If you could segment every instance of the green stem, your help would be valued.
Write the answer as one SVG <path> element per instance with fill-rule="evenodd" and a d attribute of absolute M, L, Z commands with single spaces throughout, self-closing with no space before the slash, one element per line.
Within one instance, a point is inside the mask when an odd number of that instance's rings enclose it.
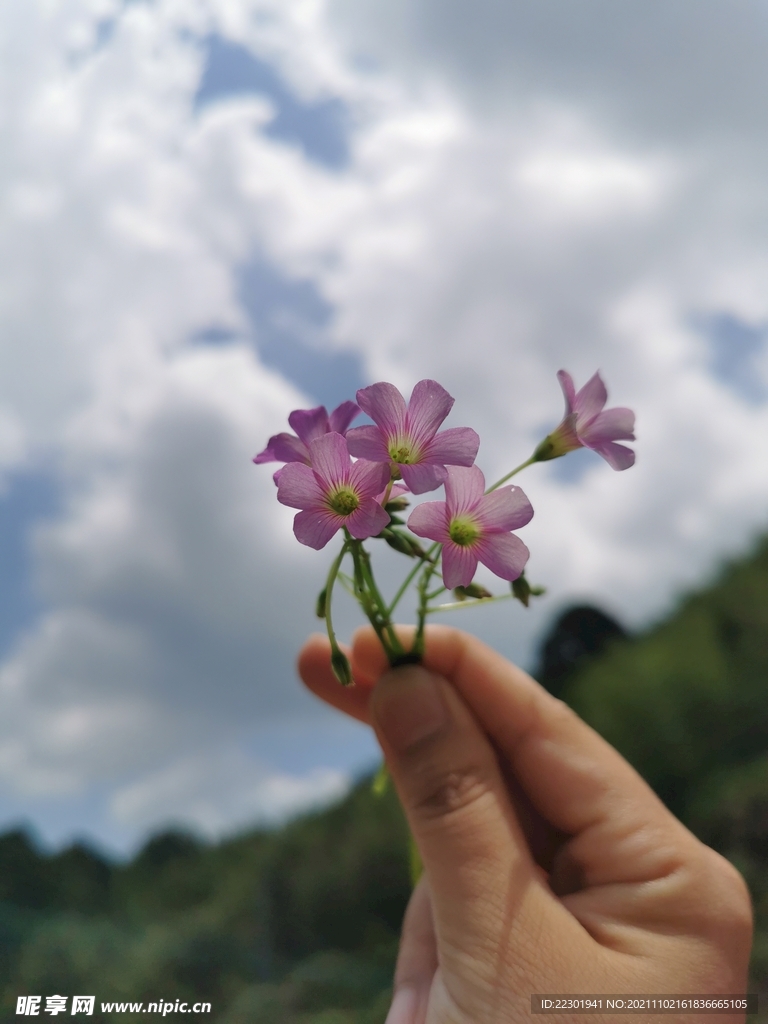
<path fill-rule="evenodd" d="M 422 568 L 422 563 L 417 562 L 405 578 L 392 601 L 386 610 L 387 617 L 390 617 L 407 590 L 408 587 L 414 578 Z M 436 542 L 430 547 L 426 553 L 426 558 L 430 560 L 441 544 Z"/>
<path fill-rule="evenodd" d="M 326 597 L 325 618 L 328 635 L 332 648 L 337 648 L 338 645 L 333 628 L 331 611 L 332 599 L 332 592 L 342 561 L 348 550 L 348 543 L 345 542 L 339 554 L 332 564 L 328 576 L 326 584 Z"/>
<path fill-rule="evenodd" d="M 345 542 L 339 554 L 332 564 L 327 579 L 325 594 L 325 619 L 327 632 L 331 648 L 331 663 L 338 678 L 344 685 L 348 685 L 352 680 L 348 661 L 338 644 L 332 622 L 332 598 L 333 588 L 343 559 L 349 549 L 348 542 Z"/>
<path fill-rule="evenodd" d="M 355 595 L 364 612 L 371 622 L 378 635 L 380 635 L 379 617 L 366 588 L 360 556 L 359 545 L 350 539 L 350 548 L 353 560 Z"/>
<path fill-rule="evenodd" d="M 410 654 L 420 657 L 424 654 L 424 637 L 426 617 L 429 611 L 428 605 L 429 597 L 428 587 L 430 579 L 436 568 L 437 556 L 424 567 L 423 575 L 418 585 L 419 598 L 418 617 L 417 629 Z M 430 549 L 430 555 L 435 548 L 441 549 L 442 545 L 438 543 Z"/>
<path fill-rule="evenodd" d="M 356 597 L 375 631 L 390 662 L 393 663 L 396 658 L 403 653 L 403 648 L 386 613 L 386 608 L 371 573 L 367 553 L 360 542 L 349 537 L 349 544 L 354 564 Z"/>
<path fill-rule="evenodd" d="M 525 468 L 540 460 L 538 460 L 533 454 L 531 457 L 504 476 L 491 486 L 484 492 L 487 494 L 492 492 Z"/>
<path fill-rule="evenodd" d="M 483 605 L 491 603 L 513 599 L 514 595 L 508 594 L 487 598 L 483 598 L 472 600 L 468 600 L 448 603 L 427 609 L 426 614 L 433 614 L 437 612 L 450 611 L 469 608 L 482 604 Z"/>
<path fill-rule="evenodd" d="M 404 653 L 404 649 L 395 631 L 386 605 L 374 579 L 370 564 L 370 556 L 360 542 L 360 552 L 364 578 L 375 603 L 384 629 L 386 629 L 393 651 L 396 656 Z"/>
<path fill-rule="evenodd" d="M 338 580 L 350 596 L 357 599 L 357 592 L 354 584 L 354 580 L 345 573 L 340 572 L 336 575 Z"/>

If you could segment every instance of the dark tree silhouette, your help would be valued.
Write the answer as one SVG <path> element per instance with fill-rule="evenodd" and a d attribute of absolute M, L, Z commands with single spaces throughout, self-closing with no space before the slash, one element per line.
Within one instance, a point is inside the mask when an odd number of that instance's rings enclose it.
<path fill-rule="evenodd" d="M 544 639 L 541 649 L 538 667 L 534 675 L 547 690 L 555 696 L 560 697 L 569 679 L 590 660 L 600 654 L 609 642 L 627 637 L 626 631 L 616 620 L 593 606 L 582 605 L 570 608 L 559 616 Z"/>

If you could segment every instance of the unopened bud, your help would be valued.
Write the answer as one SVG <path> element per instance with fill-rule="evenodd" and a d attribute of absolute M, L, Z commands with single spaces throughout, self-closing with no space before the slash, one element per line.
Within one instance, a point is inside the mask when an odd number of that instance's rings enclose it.
<path fill-rule="evenodd" d="M 334 674 L 340 683 L 345 686 L 351 685 L 353 681 L 350 664 L 348 659 L 344 653 L 337 647 L 332 650 L 331 659 L 331 664 Z"/>
<path fill-rule="evenodd" d="M 392 529 L 386 528 L 381 535 L 393 549 L 410 557 L 426 558 L 426 554 L 420 544 L 413 538 L 408 535 Z"/>
<path fill-rule="evenodd" d="M 390 515 L 405 510 L 409 505 L 409 501 L 403 496 L 399 496 L 392 499 L 385 505 L 385 509 Z"/>
<path fill-rule="evenodd" d="M 493 597 L 492 593 L 484 587 L 476 583 L 470 583 L 467 587 L 458 587 L 454 588 L 453 592 L 458 601 L 462 601 L 469 598 L 478 599 L 484 599 Z"/>
<path fill-rule="evenodd" d="M 523 573 L 518 578 L 511 582 L 511 588 L 513 597 L 518 599 L 527 609 L 531 596 L 540 596 L 546 592 L 544 587 L 536 586 L 532 587 Z"/>
<path fill-rule="evenodd" d="M 322 589 L 317 598 L 315 612 L 316 616 L 320 619 L 326 619 L 326 613 L 327 587 Z"/>

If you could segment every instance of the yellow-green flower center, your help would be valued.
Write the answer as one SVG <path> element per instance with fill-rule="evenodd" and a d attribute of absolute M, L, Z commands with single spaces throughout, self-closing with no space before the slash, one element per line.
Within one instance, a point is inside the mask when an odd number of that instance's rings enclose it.
<path fill-rule="evenodd" d="M 389 453 L 391 460 L 395 463 L 407 465 L 417 462 L 418 454 L 409 442 L 401 438 L 398 438 L 390 443 L 389 448 Z"/>
<path fill-rule="evenodd" d="M 348 516 L 358 508 L 360 503 L 357 495 L 351 488 L 342 486 L 332 493 L 328 495 L 328 503 L 331 509 L 336 513 L 343 516 Z"/>
<path fill-rule="evenodd" d="M 473 543 L 480 535 L 480 530 L 474 521 L 468 518 L 457 517 L 451 520 L 449 527 L 449 535 L 451 540 L 459 546 L 467 546 Z"/>

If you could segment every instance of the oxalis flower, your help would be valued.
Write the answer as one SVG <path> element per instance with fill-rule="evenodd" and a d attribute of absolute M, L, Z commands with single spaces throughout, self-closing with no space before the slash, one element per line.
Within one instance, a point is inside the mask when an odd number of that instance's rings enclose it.
<path fill-rule="evenodd" d="M 302 510 L 294 518 L 294 534 L 300 542 L 315 549 L 322 549 L 343 525 L 355 539 L 364 539 L 378 534 L 389 524 L 390 516 L 376 499 L 385 489 L 389 480 L 389 470 L 387 466 L 362 460 L 352 463 L 344 437 L 337 433 L 328 433 L 309 442 L 308 449 L 311 467 L 299 462 L 288 463 L 281 471 L 278 483 L 277 500 L 288 506 Z"/>
<path fill-rule="evenodd" d="M 285 432 L 270 437 L 266 448 L 251 460 L 256 464 L 260 464 L 276 461 L 287 463 L 298 462 L 310 466 L 309 446 L 313 440 L 332 432 L 344 435 L 353 419 L 360 413 L 360 409 L 354 402 L 344 401 L 329 415 L 325 407 L 321 406 L 307 410 L 295 410 L 288 416 L 288 422 L 296 434 Z M 275 484 L 280 480 L 281 469 L 274 474 Z"/>
<path fill-rule="evenodd" d="M 438 429 L 452 408 L 454 400 L 443 387 L 434 380 L 423 380 L 415 384 L 408 407 L 401 393 L 390 383 L 380 382 L 358 391 L 356 397 L 360 407 L 377 424 L 350 428 L 347 438 L 350 453 L 354 456 L 390 466 L 393 478 L 401 477 L 412 493 L 419 494 L 438 488 L 446 478 L 446 465 L 469 467 L 473 464 L 479 445 L 479 435 L 470 428 L 451 428 L 438 433 Z"/>
<path fill-rule="evenodd" d="M 586 447 L 597 452 L 616 470 L 623 470 L 632 466 L 635 461 L 635 451 L 614 442 L 621 440 L 635 440 L 634 429 L 635 416 L 631 409 L 625 408 L 604 409 L 607 398 L 607 390 L 598 372 L 577 393 L 572 377 L 564 370 L 560 370 L 557 375 L 566 400 L 566 412 L 561 424 L 537 448 L 534 454 L 534 461 L 544 461 L 556 458 L 580 447 Z"/>
<path fill-rule="evenodd" d="M 532 506 L 522 490 L 512 485 L 484 494 L 485 480 L 479 467 L 448 467 L 445 483 L 446 502 L 425 502 L 414 509 L 408 520 L 408 528 L 418 536 L 442 543 L 442 575 L 446 588 L 469 586 L 480 561 L 498 576 L 510 581 L 519 577 L 529 557 L 529 552 L 525 544 L 510 532 L 527 524 L 533 516 Z"/>

